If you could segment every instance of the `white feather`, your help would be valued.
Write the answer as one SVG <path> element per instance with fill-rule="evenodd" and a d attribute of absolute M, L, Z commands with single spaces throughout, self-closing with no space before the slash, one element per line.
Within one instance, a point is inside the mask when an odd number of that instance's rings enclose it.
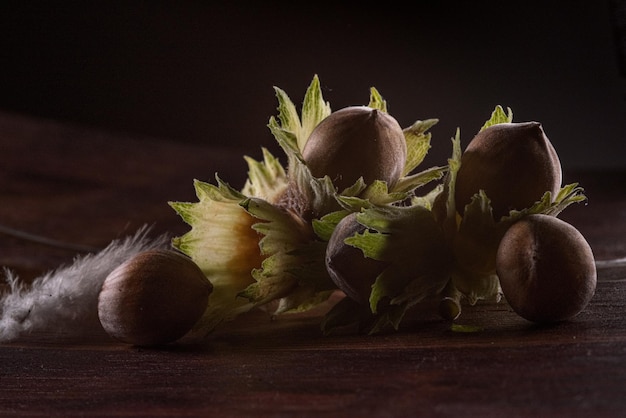
<path fill-rule="evenodd" d="M 167 247 L 168 241 L 167 236 L 162 236 L 152 240 L 148 236 L 149 228 L 143 227 L 136 234 L 123 239 L 114 241 L 101 251 L 76 258 L 72 264 L 47 273 L 37 278 L 29 285 L 22 282 L 11 271 L 4 271 L 10 289 L 0 297 L 0 342 L 14 341 L 29 333 L 43 332 L 50 333 L 64 333 L 76 336 L 100 326 L 97 314 L 98 295 L 105 279 L 116 267 L 140 252 L 151 249 Z"/>

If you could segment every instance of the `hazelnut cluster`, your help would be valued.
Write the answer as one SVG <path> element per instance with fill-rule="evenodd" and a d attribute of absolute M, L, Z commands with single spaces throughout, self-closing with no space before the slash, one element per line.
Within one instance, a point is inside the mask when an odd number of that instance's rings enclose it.
<path fill-rule="evenodd" d="M 113 336 L 130 344 L 151 345 L 175 341 L 188 333 L 205 336 L 217 326 L 250 309 L 262 306 L 276 314 L 305 310 L 317 305 L 339 289 L 346 295 L 321 321 L 325 332 L 356 323 L 361 330 L 373 333 L 389 327 L 397 328 L 408 309 L 424 300 L 438 298 L 442 317 L 454 320 L 461 314 L 461 305 L 504 296 L 516 313 L 533 322 L 554 322 L 571 318 L 585 308 L 596 288 L 595 260 L 588 243 L 576 229 L 556 216 L 569 205 L 586 199 L 577 184 L 562 185 L 561 161 L 539 122 L 513 123 L 510 108 L 508 114 L 499 106 L 462 153 L 459 129 L 452 141 L 452 155 L 447 165 L 417 171 L 430 147 L 430 129 L 437 119 L 419 120 L 403 130 L 376 89 L 372 88 L 368 106 L 352 106 L 333 112 L 323 99 L 317 76 L 305 94 L 301 116 L 285 92 L 276 88 L 280 113 L 267 124 L 287 156 L 287 168 L 265 149 L 262 162 L 246 157 L 250 174 L 242 190 L 235 190 L 217 176 L 217 183 L 194 182 L 199 202 L 173 202 L 169 203 L 192 229 L 171 242 L 176 251 L 145 253 L 119 267 L 105 282 L 100 296 L 99 313 L 104 328 Z M 427 192 L 420 193 L 422 186 L 435 183 Z"/>

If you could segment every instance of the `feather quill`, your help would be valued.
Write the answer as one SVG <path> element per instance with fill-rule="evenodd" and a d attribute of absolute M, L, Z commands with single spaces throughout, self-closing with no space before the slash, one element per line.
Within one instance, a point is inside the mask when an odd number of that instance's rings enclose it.
<path fill-rule="evenodd" d="M 118 266 L 135 255 L 145 250 L 168 247 L 169 239 L 165 236 L 148 238 L 149 228 L 143 227 L 132 236 L 113 241 L 101 251 L 76 258 L 71 265 L 59 268 L 36 278 L 30 285 L 23 282 L 10 271 L 5 270 L 5 278 L 9 286 L 8 290 L 0 296 L 0 342 L 14 341 L 28 334 L 40 332 L 78 336 L 100 329 L 97 311 L 98 297 L 102 285 L 107 276 Z"/>

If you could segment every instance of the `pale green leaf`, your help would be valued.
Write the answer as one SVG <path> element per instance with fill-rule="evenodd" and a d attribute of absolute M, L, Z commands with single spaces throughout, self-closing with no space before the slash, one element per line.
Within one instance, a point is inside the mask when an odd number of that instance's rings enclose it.
<path fill-rule="evenodd" d="M 247 156 L 243 156 L 248 165 L 248 178 L 242 190 L 242 194 L 249 196 L 259 197 L 269 201 L 274 201 L 283 193 L 288 184 L 288 177 L 283 167 L 279 162 L 267 149 L 263 148 L 263 161 L 257 161 Z"/>
<path fill-rule="evenodd" d="M 425 195 L 421 196 L 412 196 L 410 205 L 415 206 L 422 206 L 427 209 L 432 210 L 436 199 L 442 194 L 444 188 L 443 184 L 438 184 Z"/>
<path fill-rule="evenodd" d="M 363 179 L 363 177 L 359 177 L 352 186 L 350 186 L 341 191 L 340 195 L 343 196 L 359 196 L 367 187 Z"/>
<path fill-rule="evenodd" d="M 373 204 L 381 206 L 401 201 L 409 197 L 407 192 L 397 191 L 389 192 L 386 182 L 379 180 L 375 180 L 362 193 L 361 197 L 368 200 Z"/>
<path fill-rule="evenodd" d="M 452 323 L 450 329 L 452 332 L 463 333 L 475 333 L 484 331 L 484 328 L 482 326 L 469 324 L 464 324 Z"/>
<path fill-rule="evenodd" d="M 460 168 L 462 151 L 461 152 L 460 137 L 460 129 L 457 128 L 455 137 L 452 138 L 452 154 L 448 161 L 448 171 L 444 181 L 444 185 L 441 197 L 445 202 L 445 219 L 443 220 L 442 227 L 447 240 L 451 240 L 456 233 L 457 229 L 457 211 L 455 199 L 456 176 Z"/>
<path fill-rule="evenodd" d="M 498 105 L 494 110 L 489 120 L 487 120 L 480 130 L 483 130 L 489 127 L 497 124 L 506 123 L 511 123 L 513 119 L 513 113 L 511 108 L 507 108 L 507 114 L 502 107 L 503 106 Z"/>
<path fill-rule="evenodd" d="M 288 295 L 280 299 L 275 314 L 286 314 L 306 312 L 307 311 L 314 308 L 327 301 L 334 291 L 334 289 L 332 290 L 319 291 L 312 287 L 298 286 L 295 290 Z"/>
<path fill-rule="evenodd" d="M 579 203 L 586 200 L 583 188 L 576 183 L 572 183 L 562 187 L 553 200 L 550 192 L 545 192 L 541 199 L 528 208 L 519 211 L 514 209 L 506 216 L 502 218 L 501 222 L 506 222 L 511 223 L 523 216 L 531 214 L 544 214 L 552 216 L 556 216 L 573 203 Z"/>
<path fill-rule="evenodd" d="M 172 240 L 172 246 L 189 256 L 199 267 L 214 286 L 209 299 L 209 305 L 202 318 L 194 328 L 194 334 L 207 334 L 221 322 L 231 319 L 252 307 L 248 301 L 237 296 L 241 291 L 254 282 L 251 271 L 260 266 L 262 258 L 259 246 L 259 236 L 251 226 L 258 221 L 239 205 L 246 197 L 216 177 L 219 184 L 215 185 L 195 180 L 194 185 L 199 201 L 194 203 L 180 202 L 169 202 L 173 209 L 191 226 L 191 230 L 183 235 Z"/>
<path fill-rule="evenodd" d="M 311 133 L 317 125 L 331 113 L 330 103 L 324 101 L 318 76 L 315 75 L 305 94 L 302 109 L 302 118 L 301 129 L 298 133 L 298 137 L 297 141 L 300 152 L 303 150 L 307 140 Z"/>
<path fill-rule="evenodd" d="M 360 212 L 362 209 L 371 208 L 375 206 L 368 200 L 361 197 L 349 196 L 343 196 L 339 195 L 335 197 L 339 203 L 341 207 L 351 212 Z"/>
<path fill-rule="evenodd" d="M 386 102 L 376 88 L 372 87 L 370 89 L 370 100 L 368 106 L 372 108 L 377 109 L 383 112 L 387 113 L 387 104 Z"/>
<path fill-rule="evenodd" d="M 301 129 L 301 122 L 295 106 L 285 91 L 277 87 L 274 87 L 278 101 L 278 116 L 282 129 L 293 134 L 293 135 L 297 137 Z"/>
<path fill-rule="evenodd" d="M 297 142 L 297 137 L 296 133 L 287 130 L 282 127 L 276 118 L 271 117 L 267 126 L 280 146 L 288 157 L 289 169 L 290 171 L 297 162 L 302 162 L 303 160 Z"/>
<path fill-rule="evenodd" d="M 317 236 L 321 239 L 325 241 L 329 240 L 338 223 L 346 216 L 351 212 L 344 210 L 340 210 L 325 215 L 319 219 L 313 219 L 312 224 L 313 229 Z"/>
<path fill-rule="evenodd" d="M 392 192 L 399 193 L 408 193 L 433 181 L 439 180 L 446 174 L 448 167 L 439 167 L 435 166 L 424 170 L 418 173 L 408 176 L 400 178 L 393 187 Z"/>
<path fill-rule="evenodd" d="M 431 147 L 431 133 L 427 132 L 431 127 L 438 123 L 439 119 L 429 119 L 422 121 L 417 121 L 411 126 L 403 130 L 403 131 L 407 145 L 407 160 L 403 171 L 402 176 L 406 176 L 422 163 L 428 152 Z"/>
<path fill-rule="evenodd" d="M 335 287 L 325 268 L 325 244 L 317 240 L 311 225 L 291 213 L 262 199 L 251 197 L 241 202 L 241 207 L 259 220 L 251 228 L 261 235 L 258 245 L 262 254 L 266 257 L 259 268 L 252 271 L 255 282 L 238 294 L 248 299 L 255 306 L 279 299 L 288 298 L 282 304 L 282 309 L 297 310 L 312 306 L 314 300 L 320 300 L 319 292 L 324 292 Z M 304 288 L 308 289 L 309 296 L 303 299 Z M 303 305 L 294 306 L 297 300 L 302 300 Z"/>

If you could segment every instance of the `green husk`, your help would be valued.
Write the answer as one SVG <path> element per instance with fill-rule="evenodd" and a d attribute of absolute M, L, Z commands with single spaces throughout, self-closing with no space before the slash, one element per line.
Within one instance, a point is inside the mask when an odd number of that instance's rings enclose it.
<path fill-rule="evenodd" d="M 385 262 L 386 267 L 373 283 L 368 306 L 363 306 L 345 297 L 322 319 L 322 328 L 327 334 L 343 329 L 372 333 L 398 328 L 410 308 L 426 299 L 444 298 L 443 315 L 454 320 L 460 312 L 462 300 L 472 304 L 484 299 L 500 297 L 499 281 L 495 272 L 495 255 L 500 239 L 511 224 L 529 214 L 540 213 L 556 216 L 571 204 L 585 200 L 582 188 L 575 183 L 564 186 L 554 197 L 548 192 L 530 207 L 494 221 L 489 197 L 482 191 L 476 194 L 461 216 L 454 200 L 456 178 L 461 162 L 460 129 L 452 139 L 452 154 L 446 165 L 426 168 L 416 172 L 431 147 L 431 129 L 439 119 L 419 120 L 403 131 L 407 146 L 407 159 L 401 178 L 390 188 L 383 180 L 365 184 L 361 178 L 345 190 L 336 190 L 330 178 L 313 177 L 301 155 L 310 134 L 320 122 L 331 114 L 330 104 L 323 99 L 319 78 L 315 75 L 304 96 L 301 115 L 287 93 L 277 87 L 278 115 L 269 119 L 268 128 L 288 158 L 286 168 L 264 147 L 260 161 L 244 155 L 248 168 L 248 177 L 241 191 L 235 190 L 216 175 L 216 185 L 194 180 L 198 202 L 170 202 L 171 206 L 191 228 L 189 232 L 172 240 L 172 245 L 195 261 L 214 286 L 206 312 L 193 331 L 198 335 L 206 335 L 219 325 L 255 307 L 272 305 L 273 314 L 304 311 L 323 303 L 336 288 L 325 267 L 326 246 L 338 223 L 348 214 L 356 212 L 358 222 L 365 227 L 364 231 L 346 239 L 345 244 L 360 249 L 366 257 Z M 514 120 L 512 110 L 497 106 L 481 129 Z M 387 103 L 376 89 L 371 87 L 368 106 L 387 113 Z M 311 211 L 305 217 L 298 205 L 300 197 L 309 202 Z M 418 193 L 420 188 L 434 182 L 434 188 L 422 195 Z M 289 196 L 291 188 L 296 188 L 303 196 Z"/>

